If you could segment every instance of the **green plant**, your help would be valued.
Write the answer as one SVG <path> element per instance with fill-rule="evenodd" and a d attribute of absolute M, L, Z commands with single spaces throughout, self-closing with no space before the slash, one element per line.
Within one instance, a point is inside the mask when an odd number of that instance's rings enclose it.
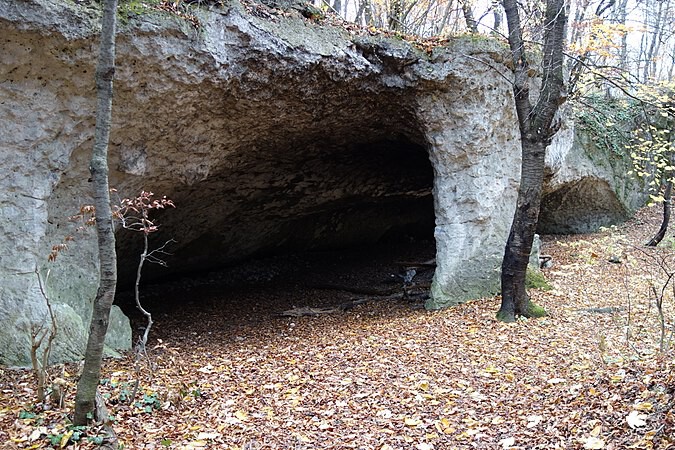
<path fill-rule="evenodd" d="M 596 149 L 605 154 L 612 155 L 619 158 L 625 158 L 627 153 L 626 147 L 631 141 L 631 135 L 630 130 L 635 129 L 638 124 L 642 122 L 642 114 L 638 102 L 627 99 L 606 98 L 605 96 L 594 95 L 578 99 L 574 104 L 574 114 L 576 126 L 590 137 Z"/>
<path fill-rule="evenodd" d="M 675 250 L 675 237 L 668 237 L 661 242 L 660 245 L 662 247 L 668 248 L 672 250 Z"/>
<path fill-rule="evenodd" d="M 532 318 L 540 318 L 545 317 L 548 315 L 545 309 L 542 307 L 536 304 L 529 300 L 527 309 L 528 311 L 528 316 Z"/>
<path fill-rule="evenodd" d="M 62 448 L 66 447 L 70 443 L 76 443 L 81 441 L 86 436 L 89 429 L 87 426 L 68 425 L 62 433 L 51 433 L 46 435 L 46 439 L 50 442 L 50 445 Z M 92 437 L 87 436 L 87 439 L 91 441 Z"/>
<path fill-rule="evenodd" d="M 18 418 L 22 420 L 28 420 L 37 418 L 37 414 L 33 412 L 25 410 L 21 410 L 23 411 L 20 411 Z"/>
<path fill-rule="evenodd" d="M 123 0 L 119 2 L 118 13 L 121 19 L 124 21 L 128 20 L 132 15 L 141 15 L 150 11 L 157 10 L 157 7 L 163 2 L 160 0 Z"/>
<path fill-rule="evenodd" d="M 101 436 L 87 436 L 87 440 L 92 443 L 99 446 L 103 444 L 105 438 Z M 120 449 L 124 447 L 120 445 Z"/>
<path fill-rule="evenodd" d="M 158 410 L 161 409 L 161 403 L 156 393 L 145 393 L 142 402 L 137 402 L 136 406 L 143 409 L 145 413 L 150 413 L 154 410 Z"/>

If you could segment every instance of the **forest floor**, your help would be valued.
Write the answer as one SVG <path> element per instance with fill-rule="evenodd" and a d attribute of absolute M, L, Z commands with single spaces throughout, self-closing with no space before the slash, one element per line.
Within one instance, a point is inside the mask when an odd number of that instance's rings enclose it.
<path fill-rule="evenodd" d="M 675 448 L 675 353 L 671 341 L 675 318 L 672 286 L 668 286 L 663 307 L 667 348 L 661 351 L 660 321 L 651 285 L 659 290 L 668 274 L 675 272 L 675 249 L 647 250 L 640 246 L 659 227 L 659 210 L 646 208 L 625 225 L 590 235 L 544 236 L 542 252 L 552 256 L 554 265 L 543 272 L 554 289 L 530 291 L 534 301 L 547 309 L 549 317 L 506 324 L 494 320 L 500 297 L 482 299 L 441 311 L 427 312 L 417 303 L 397 298 L 367 302 L 343 313 L 288 318 L 277 314 L 294 306 L 326 307 L 360 296 L 335 286 L 367 287 L 396 285 L 391 276 L 397 269 L 397 259 L 425 260 L 433 255 L 433 245 L 412 243 L 398 253 L 379 252 L 377 258 L 367 258 L 367 250 L 307 257 L 272 258 L 264 269 L 254 264 L 238 269 L 238 283 L 232 284 L 233 272 L 175 281 L 167 287 L 147 287 L 146 301 L 156 317 L 146 358 L 135 368 L 132 355 L 105 361 L 102 389 L 114 419 L 113 426 L 125 449 L 197 448 L 266 449 L 652 449 Z M 35 406 L 35 382 L 30 371 L 0 368 L 0 449 L 33 448 L 96 448 L 97 427 L 84 430 L 68 426 L 67 415 L 71 413 L 77 366 L 55 366 L 51 372 L 71 385 L 64 408 Z M 132 400 L 128 399 L 140 375 L 140 390 Z"/>

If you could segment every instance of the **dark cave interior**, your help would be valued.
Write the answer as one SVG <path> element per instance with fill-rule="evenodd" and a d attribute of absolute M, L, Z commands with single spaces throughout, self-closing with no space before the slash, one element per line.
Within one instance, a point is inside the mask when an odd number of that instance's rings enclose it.
<path fill-rule="evenodd" d="M 428 261 L 435 257 L 433 186 L 433 170 L 424 147 L 404 137 L 395 139 L 380 139 L 347 146 L 326 145 L 320 153 L 301 152 L 293 158 L 253 162 L 240 170 L 224 170 L 197 184 L 171 193 L 177 207 L 160 213 L 156 218 L 162 232 L 151 236 L 150 248 L 157 248 L 169 239 L 176 239 L 178 244 L 165 259 L 167 266 L 145 265 L 140 297 L 144 305 L 160 314 L 180 314 L 188 305 L 224 311 L 245 308 L 274 314 L 297 305 L 322 306 L 340 303 L 370 291 L 396 294 L 401 286 L 401 272 L 408 263 Z M 134 321 L 141 320 L 135 309 L 132 289 L 142 238 L 122 229 L 118 234 L 118 245 L 120 282 L 116 301 Z M 433 274 L 433 266 L 421 267 L 414 282 L 427 287 Z"/>

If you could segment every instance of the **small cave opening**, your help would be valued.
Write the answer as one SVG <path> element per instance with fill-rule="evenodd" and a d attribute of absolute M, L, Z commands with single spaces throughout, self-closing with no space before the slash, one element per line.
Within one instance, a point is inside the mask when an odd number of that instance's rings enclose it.
<path fill-rule="evenodd" d="M 198 184 L 176 186 L 167 196 L 175 201 L 176 207 L 161 211 L 155 216 L 161 230 L 151 235 L 150 248 L 158 248 L 171 238 L 176 241 L 162 257 L 167 267 L 146 263 L 142 276 L 141 301 L 153 314 L 154 320 L 167 323 L 183 319 L 190 313 L 193 325 L 200 313 L 232 322 L 257 322 L 299 308 L 347 310 L 362 303 L 384 299 L 405 302 L 420 308 L 428 294 L 435 266 L 433 171 L 424 142 L 404 136 L 366 139 L 355 144 L 322 141 L 319 137 L 299 148 L 295 142 L 274 154 L 264 151 L 242 163 L 221 166 Z M 123 229 L 117 235 L 119 286 L 116 302 L 131 319 L 136 330 L 145 323 L 135 308 L 133 286 L 143 238 Z"/>

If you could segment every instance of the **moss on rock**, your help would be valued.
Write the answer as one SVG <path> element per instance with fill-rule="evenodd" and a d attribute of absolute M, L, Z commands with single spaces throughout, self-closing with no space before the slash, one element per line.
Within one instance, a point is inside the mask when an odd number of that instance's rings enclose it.
<path fill-rule="evenodd" d="M 503 311 L 500 309 L 496 314 L 496 319 L 502 322 L 509 323 L 514 323 L 515 321 L 515 317 L 513 314 L 507 313 Z"/>
<path fill-rule="evenodd" d="M 536 304 L 531 301 L 528 301 L 527 312 L 526 316 L 530 318 L 539 318 L 548 316 L 546 310 L 542 307 Z"/>
<path fill-rule="evenodd" d="M 538 289 L 548 291 L 553 289 L 546 279 L 544 275 L 541 271 L 532 269 L 528 267 L 526 274 L 526 289 Z"/>

